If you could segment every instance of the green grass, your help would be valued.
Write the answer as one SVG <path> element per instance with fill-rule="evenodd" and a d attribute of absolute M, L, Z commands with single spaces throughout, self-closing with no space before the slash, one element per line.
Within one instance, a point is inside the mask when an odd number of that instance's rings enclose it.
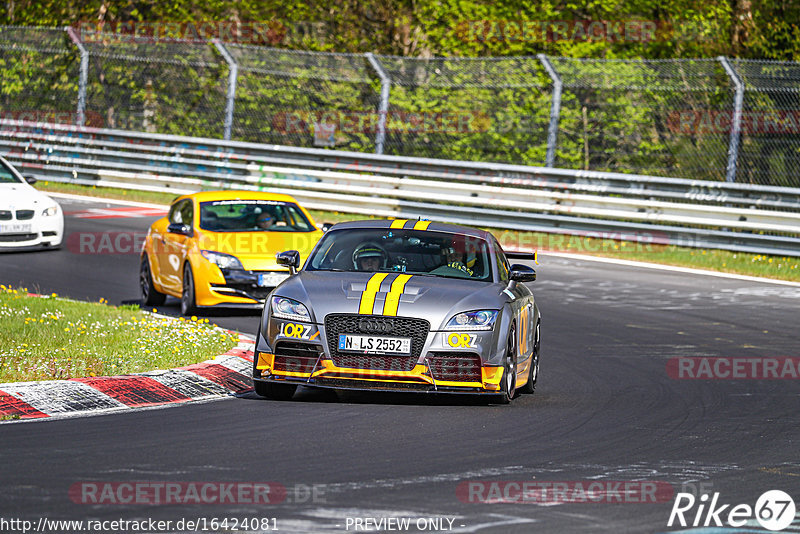
<path fill-rule="evenodd" d="M 800 281 L 800 258 L 738 253 L 714 249 L 700 249 L 668 245 L 658 245 L 579 236 L 487 229 L 496 235 L 504 247 L 520 246 L 532 250 L 548 250 L 588 254 L 598 256 L 671 265 L 792 281 Z M 38 182 L 37 187 L 45 191 L 61 192 L 163 204 L 168 204 L 175 198 L 175 194 L 132 191 L 120 189 L 92 187 L 51 182 Z M 345 213 L 309 210 L 317 222 L 328 222 L 332 223 L 363 218 L 364 216 Z"/>
<path fill-rule="evenodd" d="M 54 296 L 40 297 L 27 295 L 27 290 L 0 285 L 0 383 L 22 381 L 64 379 L 76 377 L 107 376 L 174 368 L 211 359 L 236 345 L 238 338 L 208 323 L 207 319 L 178 319 L 161 317 L 139 310 L 137 306 L 111 307 L 102 301 L 95 303 L 75 301 Z"/>
<path fill-rule="evenodd" d="M 129 190 L 114 188 L 90 186 L 43 181 L 36 184 L 37 189 L 47 192 L 55 192 L 97 197 L 102 198 L 115 199 L 157 204 L 169 205 L 179 194 Z M 356 216 L 352 214 L 315 210 L 308 210 L 317 223 L 335 223 L 352 220 L 356 218 L 377 218 L 360 215 Z"/>
<path fill-rule="evenodd" d="M 180 194 L 130 190 L 115 188 L 88 186 L 56 182 L 39 181 L 34 186 L 41 191 L 52 192 L 65 193 L 103 198 L 126 200 L 130 201 L 169 205 Z"/>

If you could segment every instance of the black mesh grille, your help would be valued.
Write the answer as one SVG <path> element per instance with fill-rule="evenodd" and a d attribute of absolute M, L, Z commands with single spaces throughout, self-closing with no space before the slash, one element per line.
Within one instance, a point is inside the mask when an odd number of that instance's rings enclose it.
<path fill-rule="evenodd" d="M 37 234 L 33 233 L 26 234 L 0 234 L 0 242 L 16 242 L 29 241 L 37 238 Z"/>
<path fill-rule="evenodd" d="M 433 375 L 434 379 L 445 381 L 459 381 L 480 382 L 482 378 L 480 357 L 476 353 L 456 352 L 430 352 L 427 357 L 429 367 Z"/>
<path fill-rule="evenodd" d="M 19 210 L 16 212 L 16 216 L 18 220 L 28 220 L 32 219 L 34 215 L 34 211 L 32 210 Z"/>
<path fill-rule="evenodd" d="M 328 344 L 333 362 L 335 366 L 360 369 L 406 371 L 412 370 L 418 360 L 428 334 L 430 324 L 426 320 L 413 318 L 350 314 L 332 314 L 325 317 L 325 324 Z M 356 354 L 338 351 L 338 336 L 345 333 L 356 334 L 363 333 L 359 326 L 360 321 L 367 319 L 372 323 L 391 322 L 393 328 L 376 335 L 395 337 L 411 337 L 411 356 L 395 356 Z"/>
<path fill-rule="evenodd" d="M 274 364 L 273 369 L 277 371 L 295 372 L 308 373 L 312 372 L 320 354 L 323 349 L 318 345 L 301 342 L 287 341 L 281 341 L 276 344 Z"/>
<path fill-rule="evenodd" d="M 10 211 L 4 210 L 0 210 L 0 220 L 11 220 L 12 216 L 12 212 Z"/>

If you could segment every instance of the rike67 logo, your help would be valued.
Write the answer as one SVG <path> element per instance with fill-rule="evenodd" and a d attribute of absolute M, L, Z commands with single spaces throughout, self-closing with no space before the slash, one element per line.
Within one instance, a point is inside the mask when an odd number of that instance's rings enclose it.
<path fill-rule="evenodd" d="M 766 529 L 772 531 L 780 531 L 791 525 L 796 513 L 796 506 L 791 496 L 780 490 L 770 490 L 760 495 L 753 508 L 748 504 L 739 504 L 735 505 L 719 503 L 720 492 L 715 492 L 709 501 L 709 494 L 702 494 L 698 499 L 692 493 L 678 493 L 668 520 L 667 526 L 722 527 L 726 525 L 731 527 L 754 526 L 756 522 Z"/>

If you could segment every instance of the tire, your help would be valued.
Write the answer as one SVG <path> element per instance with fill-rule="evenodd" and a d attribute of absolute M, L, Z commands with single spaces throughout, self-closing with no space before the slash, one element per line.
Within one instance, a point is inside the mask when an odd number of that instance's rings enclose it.
<path fill-rule="evenodd" d="M 253 351 L 253 364 L 251 376 L 254 378 L 261 375 L 257 368 L 259 358 L 258 356 L 259 352 L 257 349 L 259 341 L 261 337 L 260 333 L 261 331 L 261 321 L 259 321 L 255 345 Z M 258 390 L 259 383 L 253 380 L 254 385 L 254 389 Z"/>
<path fill-rule="evenodd" d="M 535 329 L 534 349 L 533 350 L 531 368 L 525 385 L 519 390 L 523 393 L 530 394 L 534 393 L 539 374 L 540 335 L 540 323 L 537 321 Z"/>
<path fill-rule="evenodd" d="M 500 404 L 509 404 L 516 395 L 516 379 L 517 351 L 515 330 L 512 326 L 509 336 L 503 365 L 504 369 L 501 381 L 501 393 L 499 397 Z"/>
<path fill-rule="evenodd" d="M 195 314 L 197 311 L 195 293 L 195 285 L 190 264 L 187 261 L 184 266 L 184 272 L 181 299 L 181 313 L 185 316 Z"/>
<path fill-rule="evenodd" d="M 279 384 L 268 382 L 264 382 L 254 381 L 254 391 L 260 396 L 273 400 L 287 401 L 292 398 L 298 386 L 290 384 Z"/>
<path fill-rule="evenodd" d="M 144 255 L 142 258 L 140 266 L 140 290 L 142 298 L 142 303 L 147 306 L 158 306 L 163 304 L 166 299 L 166 295 L 157 291 L 154 285 L 150 268 L 148 256 Z"/>

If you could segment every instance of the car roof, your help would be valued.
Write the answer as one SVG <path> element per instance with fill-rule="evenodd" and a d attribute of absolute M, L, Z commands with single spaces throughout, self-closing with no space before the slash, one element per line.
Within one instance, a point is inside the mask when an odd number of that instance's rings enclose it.
<path fill-rule="evenodd" d="M 214 191 L 204 191 L 180 196 L 174 200 L 189 198 L 193 199 L 199 202 L 204 202 L 222 200 L 260 200 L 297 203 L 296 199 L 288 195 L 259 191 L 237 190 L 218 190 Z"/>
<path fill-rule="evenodd" d="M 363 220 L 338 223 L 331 227 L 329 231 L 351 229 L 385 229 L 390 228 L 410 230 L 413 229 L 460 234 L 471 236 L 491 241 L 492 235 L 490 232 L 470 227 L 465 226 L 418 219 L 395 219 L 391 220 L 383 219 L 371 219 L 369 220 Z"/>

